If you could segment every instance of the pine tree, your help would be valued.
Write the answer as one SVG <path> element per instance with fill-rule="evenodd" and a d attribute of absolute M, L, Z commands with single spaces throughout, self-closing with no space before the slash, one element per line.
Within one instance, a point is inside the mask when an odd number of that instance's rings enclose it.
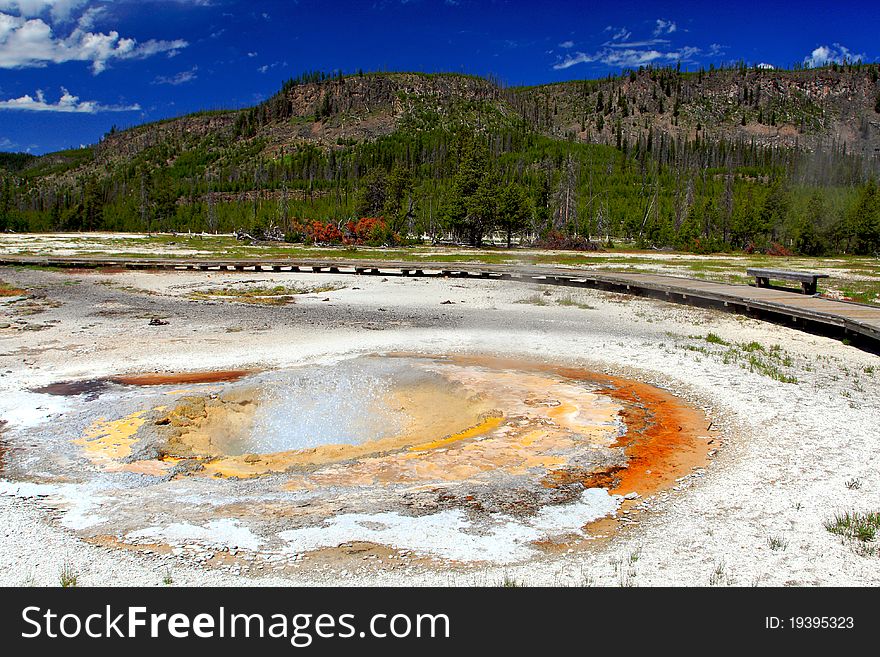
<path fill-rule="evenodd" d="M 102 226 L 104 201 L 102 191 L 99 184 L 96 179 L 92 177 L 85 184 L 83 194 L 83 229 L 87 231 L 99 230 Z"/>
<path fill-rule="evenodd" d="M 452 181 L 451 189 L 443 209 L 446 226 L 460 237 L 465 237 L 473 246 L 480 245 L 486 229 L 487 211 L 491 209 L 492 201 L 489 190 L 486 186 L 489 175 L 489 154 L 486 144 L 474 137 L 462 136 L 457 143 L 458 166 Z"/>
<path fill-rule="evenodd" d="M 788 192 L 781 178 L 778 178 L 772 182 L 768 193 L 765 198 L 759 214 L 760 220 L 760 228 L 762 232 L 775 232 L 775 229 L 785 224 L 790 206 L 790 200 Z"/>
<path fill-rule="evenodd" d="M 796 252 L 803 255 L 815 256 L 821 255 L 825 248 L 819 228 L 824 220 L 826 211 L 823 197 L 817 189 L 811 196 L 807 205 L 806 212 L 801 216 L 797 218 L 795 223 L 793 245 Z"/>
<path fill-rule="evenodd" d="M 393 232 L 401 232 L 406 228 L 408 232 L 411 227 L 403 225 L 412 220 L 413 204 L 413 183 L 412 172 L 406 167 L 400 164 L 395 164 L 387 178 L 386 195 L 384 206 L 384 215 Z"/>
<path fill-rule="evenodd" d="M 500 182 L 496 174 L 492 171 L 488 171 L 483 177 L 475 192 L 468 200 L 467 204 L 469 217 L 468 225 L 469 233 L 469 241 L 472 246 L 481 246 L 484 236 L 495 228 L 498 216 Z"/>
<path fill-rule="evenodd" d="M 355 213 L 358 218 L 371 217 L 377 217 L 381 215 L 386 205 L 388 184 L 387 178 L 384 170 L 376 167 L 361 179 L 355 198 Z"/>
<path fill-rule="evenodd" d="M 160 223 L 160 229 L 175 225 L 173 221 L 176 215 L 177 207 L 177 194 L 172 182 L 168 177 L 162 177 L 156 179 L 153 186 L 153 197 L 155 216 Z"/>
<path fill-rule="evenodd" d="M 528 198 L 520 185 L 511 182 L 501 191 L 498 203 L 498 218 L 499 226 L 506 232 L 507 242 L 507 247 L 511 249 L 513 233 L 525 228 L 531 215 Z"/>
<path fill-rule="evenodd" d="M 851 228 L 853 251 L 856 255 L 873 255 L 880 252 L 880 193 L 875 182 L 871 179 L 862 189 L 859 199 L 851 213 L 849 220 L 849 224 Z"/>
<path fill-rule="evenodd" d="M 13 197 L 12 188 L 11 176 L 5 175 L 0 178 L 0 231 L 5 231 L 11 223 L 10 210 L 11 210 Z"/>

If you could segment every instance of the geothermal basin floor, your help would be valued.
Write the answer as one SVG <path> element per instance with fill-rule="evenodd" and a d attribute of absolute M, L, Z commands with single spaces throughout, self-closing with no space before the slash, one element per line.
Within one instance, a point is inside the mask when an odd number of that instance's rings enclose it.
<path fill-rule="evenodd" d="M 159 585 L 169 572 L 175 584 L 498 584 L 506 578 L 529 584 L 876 585 L 876 556 L 862 554 L 823 526 L 839 512 L 880 509 L 877 452 L 880 400 L 875 379 L 880 359 L 834 340 L 723 313 L 597 291 L 450 279 L 390 278 L 256 272 L 55 272 L 6 268 L 0 277 L 24 293 L 0 300 L 0 417 L 4 418 L 1 554 L 3 584 L 55 584 L 65 563 L 77 571 L 80 583 Z M 589 537 L 576 546 L 556 535 L 544 549 L 532 551 L 529 541 L 537 529 L 558 529 L 557 518 L 498 524 L 495 531 L 474 514 L 511 513 L 510 509 L 470 509 L 463 505 L 426 509 L 349 508 L 334 498 L 313 527 L 278 522 L 262 528 L 296 547 L 260 559 L 262 530 L 236 504 L 259 495 L 267 508 L 280 503 L 289 517 L 290 498 L 275 500 L 251 478 L 227 473 L 228 499 L 206 495 L 214 481 L 195 472 L 176 480 L 185 494 L 170 496 L 155 472 L 126 473 L 129 496 L 143 502 L 141 524 L 126 524 L 134 505 L 110 493 L 100 478 L 79 481 L 64 468 L 83 457 L 81 446 L 96 418 L 71 419 L 88 406 L 83 397 L 33 392 L 47 385 L 141 373 L 234 370 L 268 373 L 391 353 L 421 358 L 493 358 L 569 367 L 648 384 L 703 413 L 708 462 L 691 468 L 661 490 L 601 508 L 611 520 L 588 525 Z M 588 520 L 603 502 L 588 496 L 565 500 L 567 517 Z M 296 287 L 282 304 L 216 290 L 265 290 L 278 286 Z M 108 397 L 97 396 L 108 422 L 126 418 Z M 33 446 L 52 434 L 68 451 L 39 451 Z M 394 497 L 425 503 L 418 484 Z M 119 523 L 118 531 L 89 535 L 96 522 Z M 193 388 L 217 386 L 220 395 L 227 382 L 181 384 Z M 215 518 L 204 510 L 209 502 L 219 509 Z M 444 541 L 455 549 L 436 550 Z"/>

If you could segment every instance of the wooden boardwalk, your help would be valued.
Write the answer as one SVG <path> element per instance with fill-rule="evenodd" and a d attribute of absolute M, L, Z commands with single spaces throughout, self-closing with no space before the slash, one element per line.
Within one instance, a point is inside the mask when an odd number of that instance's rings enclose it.
<path fill-rule="evenodd" d="M 209 260 L 178 258 L 91 258 L 22 256 L 0 256 L 0 266 L 33 266 L 79 268 L 107 268 L 180 270 L 283 271 L 391 276 L 423 276 L 473 278 L 590 288 L 649 297 L 680 303 L 717 308 L 788 325 L 805 330 L 853 340 L 857 345 L 880 352 L 880 307 L 832 300 L 779 289 L 726 284 L 688 278 L 640 273 L 617 273 L 561 267 L 534 267 L 526 265 L 494 265 L 475 263 L 300 259 L 263 259 Z"/>

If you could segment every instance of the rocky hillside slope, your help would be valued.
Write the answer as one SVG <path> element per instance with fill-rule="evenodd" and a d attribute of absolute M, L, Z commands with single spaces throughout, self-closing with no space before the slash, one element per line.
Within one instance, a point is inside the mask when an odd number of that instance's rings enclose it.
<path fill-rule="evenodd" d="M 672 69 L 646 69 L 613 78 L 507 89 L 482 78 L 452 74 L 384 73 L 332 76 L 314 81 L 289 81 L 278 94 L 258 106 L 243 110 L 202 113 L 114 132 L 84 153 L 75 151 L 47 155 L 26 163 L 20 174 L 32 179 L 41 178 L 64 182 L 84 176 L 102 176 L 118 167 L 210 166 L 210 162 L 251 162 L 260 159 L 274 159 L 297 148 L 314 147 L 326 152 L 378 139 L 402 130 L 411 132 L 465 130 L 496 134 L 515 131 L 534 131 L 556 138 L 659 151 L 670 147 L 674 140 L 739 142 L 764 147 L 798 148 L 806 150 L 834 148 L 880 157 L 880 65 L 862 65 L 798 71 L 779 71 L 743 68 L 684 74 Z"/>
<path fill-rule="evenodd" d="M 655 139 L 662 135 L 675 138 L 755 142 L 758 146 L 814 149 L 823 146 L 846 144 L 851 152 L 880 153 L 880 85 L 876 65 L 793 71 L 781 71 L 746 68 L 679 75 L 673 70 L 643 70 L 610 80 L 573 82 L 514 90 L 516 101 L 520 111 L 535 118 L 544 131 L 559 137 L 574 135 L 578 140 L 617 145 L 617 132 L 631 144 L 652 134 Z"/>

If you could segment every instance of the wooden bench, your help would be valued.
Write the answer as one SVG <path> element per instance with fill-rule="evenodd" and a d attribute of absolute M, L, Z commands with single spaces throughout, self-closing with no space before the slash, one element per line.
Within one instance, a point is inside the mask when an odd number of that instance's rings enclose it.
<path fill-rule="evenodd" d="M 770 279 L 800 282 L 804 294 L 815 295 L 817 292 L 817 280 L 820 278 L 828 278 L 828 275 L 819 273 L 786 270 L 766 269 L 751 268 L 747 270 L 747 275 L 755 277 L 756 281 L 756 287 L 770 287 Z"/>

